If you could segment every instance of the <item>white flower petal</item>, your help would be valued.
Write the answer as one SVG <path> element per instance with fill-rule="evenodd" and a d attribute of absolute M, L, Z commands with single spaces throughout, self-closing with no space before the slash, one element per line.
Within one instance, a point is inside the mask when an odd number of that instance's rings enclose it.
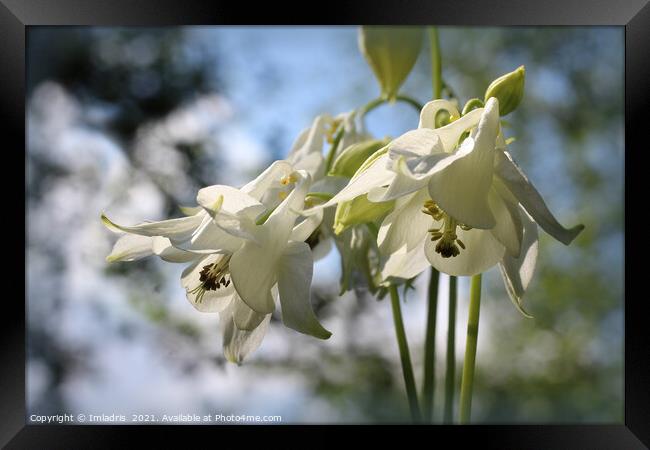
<path fill-rule="evenodd" d="M 489 229 L 495 226 L 495 219 L 489 207 L 487 197 L 492 181 L 494 161 L 494 146 L 499 125 L 498 103 L 492 97 L 487 103 L 478 126 L 479 130 L 475 139 L 467 137 L 457 152 L 439 163 L 429 181 L 429 191 L 432 199 L 449 215 L 465 225 L 481 229 Z"/>
<path fill-rule="evenodd" d="M 324 114 L 316 117 L 309 128 L 304 129 L 295 140 L 287 159 L 294 164 L 306 156 L 312 154 L 321 154 L 325 135 L 326 126 L 332 123 L 333 119 L 329 114 Z"/>
<path fill-rule="evenodd" d="M 189 240 L 176 246 L 182 249 L 194 253 L 232 253 L 239 249 L 243 243 L 243 239 L 225 231 L 221 228 L 207 215 L 206 220 L 195 232 Z"/>
<path fill-rule="evenodd" d="M 395 206 L 394 210 L 385 217 L 379 229 L 377 243 L 382 254 L 387 255 L 396 252 L 404 247 L 409 251 L 421 244 L 427 235 L 427 230 L 433 226 L 434 222 L 432 217 L 421 212 L 424 203 L 428 198 L 428 194 L 426 190 L 422 190 L 415 193 L 397 200 Z"/>
<path fill-rule="evenodd" d="M 270 289 L 277 282 L 277 267 L 279 255 L 274 251 L 270 251 L 264 246 L 258 245 L 248 240 L 238 251 L 233 254 L 230 263 L 231 278 L 236 290 L 248 307 L 259 313 L 266 314 L 273 312 L 275 306 L 269 296 Z"/>
<path fill-rule="evenodd" d="M 569 229 L 563 227 L 555 218 L 549 210 L 542 197 L 523 172 L 516 164 L 508 152 L 497 151 L 497 157 L 495 161 L 495 170 L 498 177 L 543 230 L 565 245 L 569 245 L 573 240 L 583 229 L 585 225 L 578 225 Z"/>
<path fill-rule="evenodd" d="M 311 235 L 316 229 L 321 224 L 323 216 L 323 212 L 322 210 L 318 213 L 307 217 L 296 225 L 293 229 L 289 239 L 295 241 L 303 242 L 308 239 Z"/>
<path fill-rule="evenodd" d="M 233 317 L 236 327 L 240 330 L 251 331 L 258 327 L 263 320 L 271 314 L 261 314 L 254 311 L 245 304 L 238 295 L 235 295 L 233 301 Z M 272 296 L 271 291 L 267 295 Z M 272 297 L 270 301 L 274 301 Z"/>
<path fill-rule="evenodd" d="M 289 242 L 278 264 L 278 285 L 283 322 L 288 327 L 300 332 L 322 339 L 330 338 L 331 333 L 321 326 L 315 315 L 310 302 L 310 289 L 313 267 L 313 260 L 309 246 L 303 242 Z"/>
<path fill-rule="evenodd" d="M 254 218 L 263 212 L 266 208 L 256 199 L 248 194 L 230 186 L 222 185 L 213 185 L 199 190 L 196 199 L 198 204 L 213 214 L 222 211 L 227 214 L 235 214 L 251 218 Z"/>
<path fill-rule="evenodd" d="M 291 233 L 300 212 L 304 207 L 305 196 L 308 192 L 311 185 L 311 177 L 306 171 L 300 171 L 293 173 L 299 178 L 296 182 L 295 187 L 273 212 L 268 218 L 264 224 L 264 229 L 267 230 L 272 240 L 278 243 L 286 243 Z"/>
<path fill-rule="evenodd" d="M 520 254 L 521 245 L 523 234 L 523 226 L 520 218 L 517 204 L 513 204 L 506 201 L 498 192 L 494 183 L 488 193 L 488 202 L 491 210 L 495 217 L 496 222 L 495 227 L 490 230 L 496 239 L 504 245 L 511 256 L 516 257 Z"/>
<path fill-rule="evenodd" d="M 311 174 L 314 178 L 320 178 L 324 175 L 325 163 L 325 159 L 323 155 L 319 153 L 313 153 L 306 155 L 297 161 L 293 165 L 295 170 L 304 170 Z"/>
<path fill-rule="evenodd" d="M 269 300 L 268 293 L 277 280 L 278 266 L 298 216 L 298 211 L 304 207 L 304 199 L 311 183 L 311 176 L 302 170 L 293 174 L 298 177 L 294 188 L 283 202 L 276 208 L 263 225 L 255 227 L 254 233 L 258 243 L 251 241 L 246 241 L 240 249 L 234 253 L 230 262 L 231 276 L 236 289 L 242 299 L 251 309 L 264 314 L 272 312 L 274 308 L 273 302 Z"/>
<path fill-rule="evenodd" d="M 153 254 L 152 246 L 153 244 L 152 237 L 131 234 L 127 234 L 122 236 L 116 241 L 110 254 L 106 258 L 107 262 L 128 261 L 135 261 Z"/>
<path fill-rule="evenodd" d="M 432 174 L 437 163 L 448 156 L 444 153 L 439 153 L 418 158 L 414 160 L 407 161 L 405 158 L 401 157 L 395 162 L 392 169 L 395 173 L 395 176 L 387 189 L 383 188 L 374 188 L 368 192 L 368 200 L 375 202 L 380 202 L 394 200 L 424 188 L 428 184 L 430 175 Z M 412 169 L 409 165 L 413 165 Z"/>
<path fill-rule="evenodd" d="M 155 236 L 150 238 L 152 241 L 152 247 L 153 253 L 157 255 L 162 259 L 168 262 L 179 263 L 185 263 L 197 259 L 197 255 L 181 249 L 174 247 L 169 239 L 159 236 Z"/>
<path fill-rule="evenodd" d="M 127 232 L 144 236 L 161 236 L 169 238 L 173 242 L 181 242 L 190 238 L 195 229 L 201 224 L 205 215 L 203 211 L 197 215 L 154 222 L 146 222 L 133 226 L 122 226 L 114 223 L 103 213 L 101 217 L 103 222 L 109 229 Z"/>
<path fill-rule="evenodd" d="M 479 122 L 484 112 L 484 108 L 477 108 L 456 120 L 442 127 L 435 130 L 441 141 L 442 146 L 446 152 L 451 153 L 456 146 L 462 134 L 466 131 L 476 126 Z"/>
<path fill-rule="evenodd" d="M 520 255 L 517 259 L 506 253 L 502 261 L 499 265 L 506 289 L 515 307 L 526 317 L 531 317 L 522 307 L 523 296 L 531 280 L 534 273 L 538 252 L 538 237 L 537 224 L 530 218 L 526 212 L 521 209 L 520 212 L 521 219 L 524 225 L 524 233 L 522 245 L 522 250 Z"/>
<path fill-rule="evenodd" d="M 238 364 L 241 364 L 245 358 L 260 346 L 267 331 L 269 323 L 272 315 L 268 313 L 258 326 L 252 331 L 241 330 L 236 327 L 232 311 L 230 308 L 220 314 L 220 326 L 222 331 L 223 341 L 223 349 L 224 355 L 228 361 Z"/>
<path fill-rule="evenodd" d="M 342 120 L 342 124 L 344 131 L 344 133 L 337 147 L 337 153 L 345 149 L 354 144 L 365 140 L 372 139 L 372 136 L 365 131 L 362 120 L 357 120 L 358 117 L 355 110 L 350 112 L 337 115 L 336 120 Z"/>
<path fill-rule="evenodd" d="M 220 213 L 220 214 L 215 215 L 213 221 L 217 226 L 219 228 L 229 235 L 236 238 L 253 241 L 253 242 L 260 243 L 258 238 L 259 228 L 254 220 L 246 216 L 232 215 Z"/>
<path fill-rule="evenodd" d="M 431 266 L 424 252 L 424 239 L 422 239 L 418 245 L 408 251 L 406 246 L 397 251 L 389 254 L 387 259 L 383 263 L 381 268 L 382 280 L 393 278 L 409 279 L 414 277 Z"/>
<path fill-rule="evenodd" d="M 327 125 L 332 123 L 333 119 L 330 115 L 324 114 L 316 117 L 313 122 L 312 126 L 302 132 L 294 143 L 287 159 L 293 166 L 294 170 L 305 170 L 311 174 L 314 178 L 321 178 L 324 173 L 324 159 L 322 151 L 325 138 L 326 130 Z"/>
<path fill-rule="evenodd" d="M 447 100 L 441 99 L 436 99 L 425 104 L 420 113 L 419 128 L 426 128 L 435 129 L 435 120 L 437 113 L 441 110 L 445 110 L 452 116 L 459 117 L 460 114 L 455 104 Z"/>
<path fill-rule="evenodd" d="M 481 273 L 487 270 L 502 260 L 505 252 L 505 248 L 493 235 L 489 230 L 484 230 L 474 229 L 467 231 L 457 228 L 456 232 L 458 237 L 465 245 L 466 249 L 460 249 L 460 254 L 454 257 L 444 258 L 434 250 L 438 241 L 432 241 L 427 237 L 424 247 L 425 254 L 431 265 L 441 272 L 456 276 L 469 276 Z"/>
<path fill-rule="evenodd" d="M 341 202 L 351 200 L 361 195 L 366 194 L 373 188 L 388 185 L 394 177 L 394 173 L 386 168 L 389 156 L 387 154 L 380 157 L 363 172 L 357 176 L 353 177 L 348 184 L 336 195 L 326 203 L 315 208 L 322 208 L 331 206 Z"/>
<path fill-rule="evenodd" d="M 444 148 L 441 141 L 438 131 L 427 128 L 418 128 L 420 129 L 411 130 L 407 132 L 390 142 L 388 146 L 388 151 L 389 155 L 393 154 L 397 155 L 406 154 L 411 154 L 414 156 L 421 156 L 444 152 Z"/>
<path fill-rule="evenodd" d="M 257 178 L 250 182 L 239 190 L 260 202 L 265 193 L 271 189 L 281 186 L 280 181 L 283 177 L 290 175 L 294 170 L 291 164 L 285 160 L 274 161 L 262 174 L 260 174 Z"/>

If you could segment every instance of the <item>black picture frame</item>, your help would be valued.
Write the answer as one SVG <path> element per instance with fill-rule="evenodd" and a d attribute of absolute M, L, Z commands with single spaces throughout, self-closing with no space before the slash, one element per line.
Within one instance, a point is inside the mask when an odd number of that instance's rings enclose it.
<path fill-rule="evenodd" d="M 25 164 L 25 116 L 26 44 L 29 26 L 46 25 L 162 26 L 169 25 L 245 24 L 386 24 L 390 23 L 497 26 L 526 25 L 604 25 L 625 27 L 625 204 L 631 204 L 635 192 L 642 194 L 643 165 L 632 161 L 648 151 L 642 113 L 650 103 L 650 3 L 646 0 L 545 0 L 509 0 L 437 2 L 424 0 L 394 1 L 363 0 L 326 7 L 317 5 L 265 2 L 254 3 L 188 0 L 0 0 L 0 108 L 4 130 L 4 155 L 16 159 L 6 164 L 4 174 L 6 223 L 17 228 L 7 232 L 11 262 L 4 267 L 21 267 L 14 262 L 25 249 L 15 236 L 23 233 L 27 240 L 25 224 L 15 214 L 21 207 L 22 198 L 14 193 L 17 184 L 8 175 L 14 175 L 26 185 L 25 172 L 18 169 L 19 163 Z M 554 449 L 638 449 L 650 445 L 650 342 L 643 312 L 646 298 L 632 294 L 642 280 L 643 265 L 631 263 L 633 257 L 641 252 L 641 221 L 632 220 L 639 210 L 626 209 L 625 250 L 625 423 L 608 425 L 410 426 L 407 433 L 418 433 L 418 442 L 467 444 L 480 442 L 481 448 Z M 0 355 L 0 444 L 10 448 L 86 448 L 127 446 L 138 435 L 144 434 L 150 447 L 161 441 L 166 449 L 172 445 L 171 435 L 180 432 L 183 440 L 200 438 L 229 437 L 250 439 L 251 427 L 234 426 L 220 427 L 202 426 L 162 427 L 156 426 L 26 425 L 25 386 L 25 305 L 13 295 L 4 294 L 1 329 L 3 346 Z M 262 439 L 288 430 L 293 439 L 284 442 L 290 447 L 313 441 L 304 434 L 316 431 L 319 444 L 341 442 L 323 427 L 252 426 Z M 19 275 L 5 274 L 5 287 L 14 287 L 26 300 L 25 283 L 20 289 Z M 368 437 L 395 429 L 385 426 L 380 428 L 365 426 L 359 430 Z"/>

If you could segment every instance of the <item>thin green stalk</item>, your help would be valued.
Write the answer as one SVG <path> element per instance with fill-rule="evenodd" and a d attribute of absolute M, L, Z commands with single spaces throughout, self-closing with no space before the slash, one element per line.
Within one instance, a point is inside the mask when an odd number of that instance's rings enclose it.
<path fill-rule="evenodd" d="M 418 114 L 419 114 L 423 106 L 421 103 L 411 97 L 401 94 L 396 95 L 396 100 L 404 103 L 408 104 L 414 108 Z"/>
<path fill-rule="evenodd" d="M 418 402 L 414 377 L 409 350 L 404 327 L 399 300 L 399 295 L 396 287 L 392 284 L 389 289 L 394 323 L 403 373 L 411 415 L 413 422 L 421 422 L 421 414 Z"/>
<path fill-rule="evenodd" d="M 344 131 L 343 125 L 340 127 L 334 138 L 329 151 L 327 155 L 326 162 L 326 169 L 325 173 L 328 174 L 332 166 L 338 145 L 342 138 Z"/>
<path fill-rule="evenodd" d="M 445 423 L 452 423 L 455 381 L 455 332 L 456 312 L 457 290 L 457 276 L 449 276 L 449 294 L 448 317 L 448 327 L 446 363 L 445 390 L 443 421 Z"/>
<path fill-rule="evenodd" d="M 424 377 L 422 397 L 424 420 L 426 422 L 431 422 L 433 418 L 435 383 L 435 342 L 436 326 L 437 304 L 439 277 L 439 273 L 436 269 L 432 267 L 428 290 L 428 304 L 427 327 L 425 343 Z"/>
<path fill-rule="evenodd" d="M 481 291 L 481 279 L 482 275 L 478 274 L 473 276 L 471 280 L 469 313 L 468 314 L 467 338 L 462 376 L 460 398 L 460 423 L 465 424 L 469 422 L 471 414 L 472 392 L 474 378 L 478 333 Z"/>
<path fill-rule="evenodd" d="M 443 86 L 442 75 L 441 55 L 439 41 L 438 31 L 436 27 L 430 27 L 429 32 L 431 51 L 432 78 L 433 96 L 434 100 L 442 97 L 442 90 Z"/>
<path fill-rule="evenodd" d="M 367 103 L 367 104 L 360 108 L 359 113 L 360 117 L 362 118 L 371 111 L 375 109 L 381 105 L 390 102 L 388 99 L 381 98 L 377 98 Z M 419 114 L 423 106 L 422 104 L 415 99 L 406 95 L 400 94 L 395 97 L 395 100 L 401 102 L 406 103 L 412 106 Z"/>

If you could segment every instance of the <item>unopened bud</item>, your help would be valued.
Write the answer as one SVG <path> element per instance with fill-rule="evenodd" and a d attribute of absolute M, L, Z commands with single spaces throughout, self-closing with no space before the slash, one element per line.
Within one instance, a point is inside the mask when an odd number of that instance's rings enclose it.
<path fill-rule="evenodd" d="M 424 30 L 418 27 L 398 26 L 361 26 L 359 36 L 359 46 L 361 51 L 374 73 L 380 85 L 382 97 L 394 101 L 400 87 L 411 71 L 418 57 L 422 46 L 424 35 Z"/>
<path fill-rule="evenodd" d="M 501 76 L 493 81 L 488 87 L 485 94 L 485 102 L 492 96 L 498 99 L 500 116 L 504 116 L 516 109 L 523 98 L 525 79 L 525 69 L 523 65 L 513 71 Z"/>

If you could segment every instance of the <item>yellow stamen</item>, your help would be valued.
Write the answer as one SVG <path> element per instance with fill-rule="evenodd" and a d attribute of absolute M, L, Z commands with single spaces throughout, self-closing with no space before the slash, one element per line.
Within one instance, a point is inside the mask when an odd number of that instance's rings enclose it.
<path fill-rule="evenodd" d="M 281 184 L 286 186 L 287 185 L 292 184 L 298 181 L 298 179 L 296 175 L 292 173 L 292 174 L 285 176 L 280 179 L 280 182 Z"/>
<path fill-rule="evenodd" d="M 457 226 L 466 231 L 472 228 L 459 223 L 445 212 L 432 200 L 427 200 L 424 204 L 424 208 L 421 213 L 431 216 L 434 221 L 443 221 L 442 227 L 436 228 L 432 228 L 428 230 L 431 236 L 431 241 L 438 241 L 435 247 L 435 251 L 440 254 L 443 258 L 448 258 L 457 256 L 461 253 L 459 247 L 465 250 L 465 245 L 458 237 L 456 233 Z"/>

